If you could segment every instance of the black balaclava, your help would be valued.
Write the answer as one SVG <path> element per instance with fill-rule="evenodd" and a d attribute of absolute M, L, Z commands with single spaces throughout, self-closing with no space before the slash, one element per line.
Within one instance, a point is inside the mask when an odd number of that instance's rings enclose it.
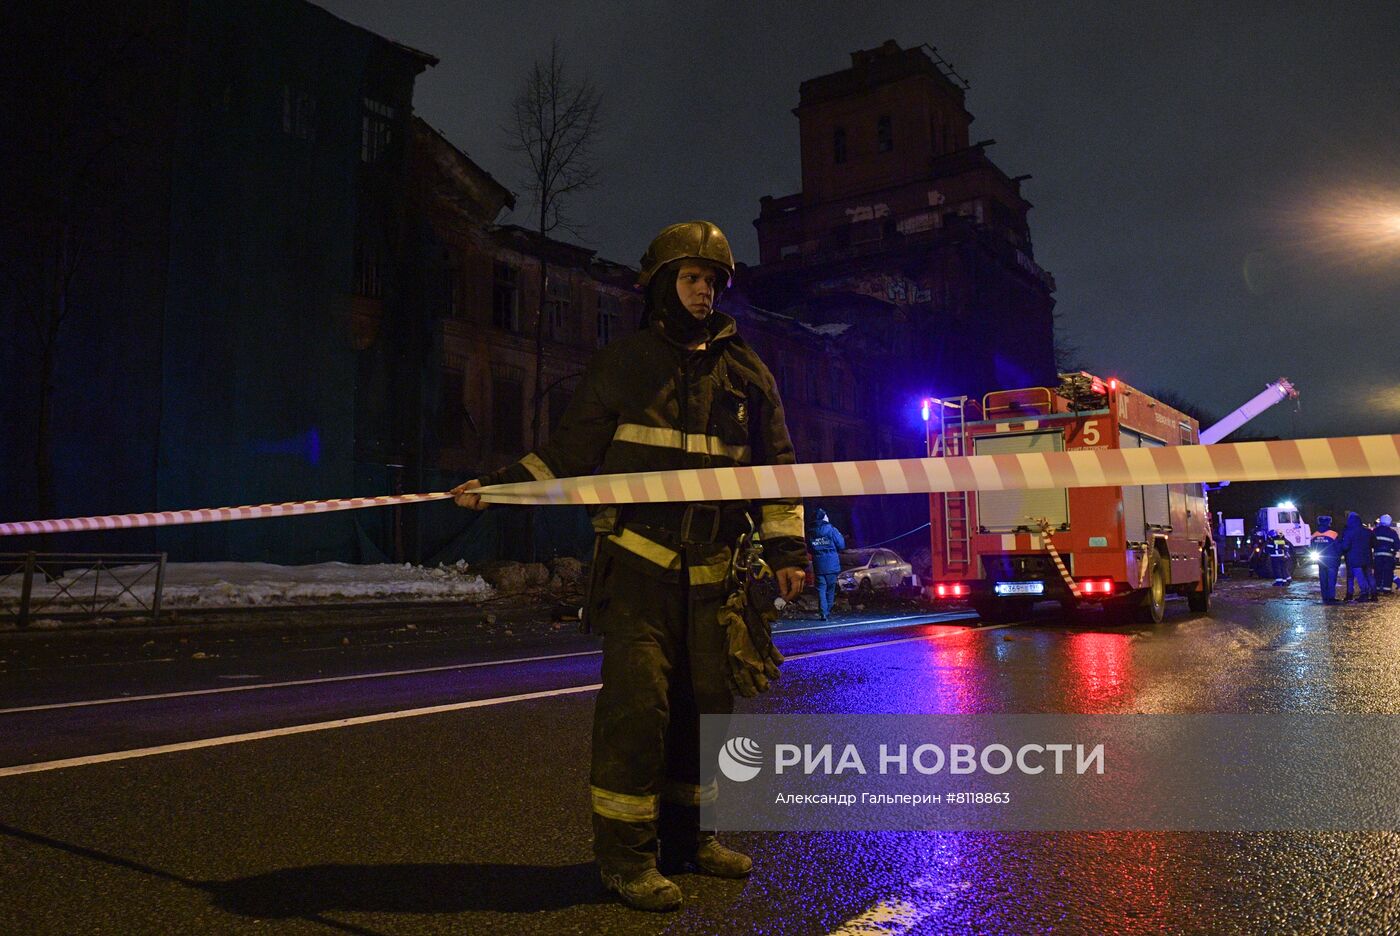
<path fill-rule="evenodd" d="M 709 338 L 713 313 L 705 319 L 698 319 L 681 303 L 677 288 L 679 262 L 673 262 L 666 265 L 653 276 L 648 287 L 646 299 L 646 310 L 648 322 L 659 322 L 666 336 L 672 340 L 683 345 L 689 345 Z M 714 300 L 718 301 L 722 288 L 716 285 Z"/>

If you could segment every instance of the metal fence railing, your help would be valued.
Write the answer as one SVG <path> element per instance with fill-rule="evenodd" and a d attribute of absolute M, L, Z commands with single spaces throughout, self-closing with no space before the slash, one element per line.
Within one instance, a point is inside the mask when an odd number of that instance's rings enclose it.
<path fill-rule="evenodd" d="M 113 613 L 148 612 L 153 623 L 159 620 L 167 554 L 69 554 L 31 553 L 0 554 L 0 620 L 10 617 L 18 628 L 26 628 L 39 615 L 66 620 L 90 618 Z"/>

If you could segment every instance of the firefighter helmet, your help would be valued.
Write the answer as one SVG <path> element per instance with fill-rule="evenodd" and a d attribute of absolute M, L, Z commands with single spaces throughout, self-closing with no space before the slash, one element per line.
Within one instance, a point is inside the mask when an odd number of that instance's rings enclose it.
<path fill-rule="evenodd" d="M 727 279 L 723 285 L 727 287 L 732 284 L 735 266 L 731 250 L 725 235 L 714 223 L 706 221 L 689 221 L 671 225 L 663 229 L 652 242 L 641 259 L 638 284 L 644 288 L 660 268 L 668 263 L 683 259 L 702 260 L 724 268 Z"/>

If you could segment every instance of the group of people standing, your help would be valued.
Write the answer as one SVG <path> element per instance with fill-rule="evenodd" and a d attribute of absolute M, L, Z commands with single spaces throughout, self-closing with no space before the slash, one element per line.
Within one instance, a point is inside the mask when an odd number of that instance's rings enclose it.
<path fill-rule="evenodd" d="M 1317 553 L 1319 585 L 1323 604 L 1337 604 L 1336 590 L 1341 563 L 1346 563 L 1346 601 L 1377 601 L 1380 593 L 1390 594 L 1395 580 L 1396 557 L 1400 549 L 1400 534 L 1395 530 L 1391 514 L 1382 515 L 1373 527 L 1365 526 L 1356 512 L 1349 512 L 1342 531 L 1333 530 L 1333 517 L 1323 515 L 1317 518 L 1317 531 L 1311 541 L 1311 549 Z"/>

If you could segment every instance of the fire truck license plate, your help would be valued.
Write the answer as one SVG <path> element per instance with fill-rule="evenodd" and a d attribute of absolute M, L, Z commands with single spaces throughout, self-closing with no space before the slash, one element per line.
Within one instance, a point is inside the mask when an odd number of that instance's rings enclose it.
<path fill-rule="evenodd" d="M 1044 582 L 1034 581 L 1036 582 L 998 582 L 995 587 L 995 592 L 1000 595 L 1018 595 L 1031 594 L 1038 595 L 1044 593 Z"/>

